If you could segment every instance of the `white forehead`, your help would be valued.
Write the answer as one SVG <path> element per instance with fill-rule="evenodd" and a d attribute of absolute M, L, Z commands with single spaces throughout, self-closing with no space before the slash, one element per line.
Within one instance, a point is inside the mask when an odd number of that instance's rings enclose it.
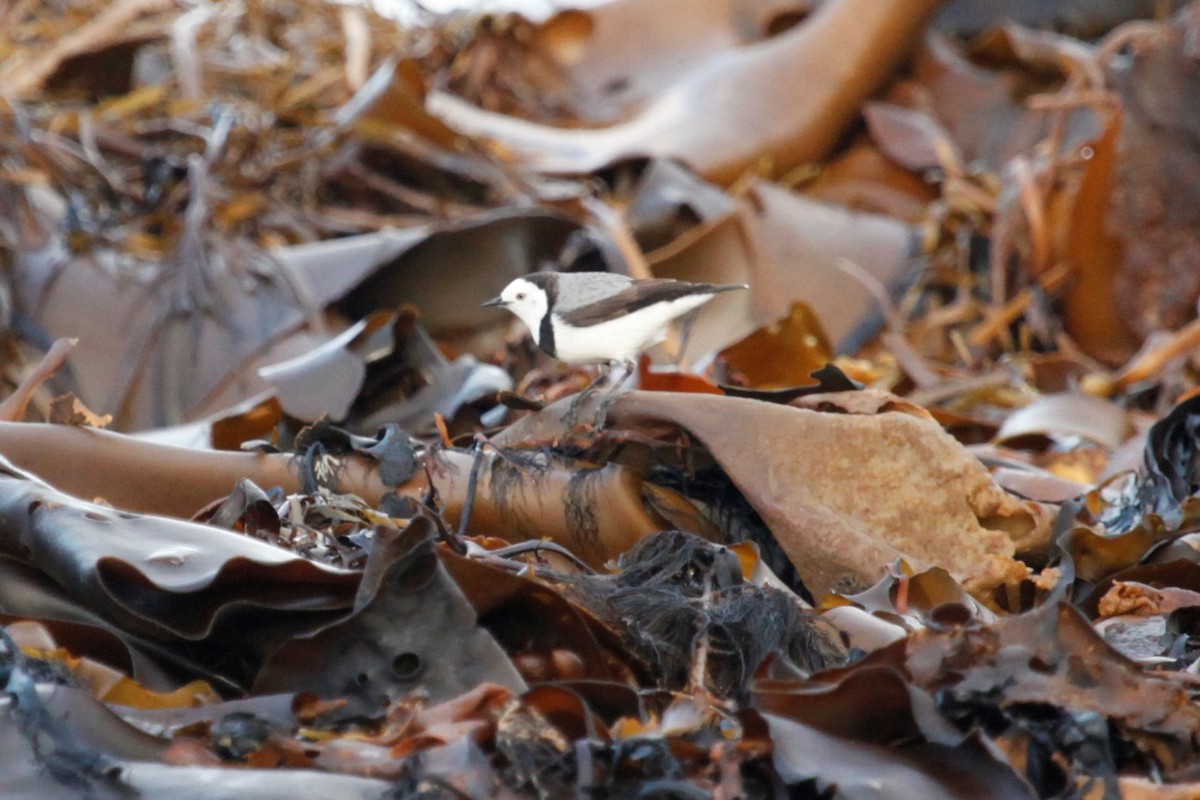
<path fill-rule="evenodd" d="M 512 297 L 519 293 L 524 293 L 529 294 L 537 291 L 541 291 L 534 283 L 524 278 L 517 278 L 508 284 L 502 293 L 503 297 Z"/>

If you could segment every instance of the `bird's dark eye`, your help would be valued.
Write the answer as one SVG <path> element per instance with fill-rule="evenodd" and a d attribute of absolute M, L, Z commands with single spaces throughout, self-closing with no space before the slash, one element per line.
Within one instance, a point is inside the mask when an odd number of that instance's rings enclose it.
<path fill-rule="evenodd" d="M 517 294 L 516 297 L 517 300 L 523 300 L 526 298 L 526 294 L 522 292 Z"/>

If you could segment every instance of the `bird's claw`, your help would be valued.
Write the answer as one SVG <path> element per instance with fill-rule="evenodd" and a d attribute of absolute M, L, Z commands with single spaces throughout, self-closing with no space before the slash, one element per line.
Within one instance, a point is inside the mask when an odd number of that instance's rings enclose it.
<path fill-rule="evenodd" d="M 608 411 L 617 396 L 617 392 L 612 392 L 600 402 L 596 415 L 594 428 L 598 433 L 603 431 L 607 426 Z"/>
<path fill-rule="evenodd" d="M 574 402 L 572 405 L 564 415 L 562 418 L 562 422 L 567 430 L 573 430 L 578 424 L 578 414 Z"/>
<path fill-rule="evenodd" d="M 585 391 L 575 396 L 569 405 L 567 411 L 561 419 L 568 430 L 574 429 L 579 423 L 582 408 L 587 394 L 587 389 Z"/>
<path fill-rule="evenodd" d="M 598 392 L 600 383 L 605 375 L 601 375 L 574 397 L 569 405 L 566 413 L 562 419 L 568 430 L 572 429 L 578 425 L 582 410 L 589 398 Z"/>

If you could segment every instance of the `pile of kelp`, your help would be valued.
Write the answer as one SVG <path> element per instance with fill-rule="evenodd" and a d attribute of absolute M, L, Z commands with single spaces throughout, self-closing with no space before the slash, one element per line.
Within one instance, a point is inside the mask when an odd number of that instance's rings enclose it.
<path fill-rule="evenodd" d="M 362 6 L 288 0 L 22 0 L 0 11 L 0 554 L 0 793 L 7 797 L 718 797 L 1188 797 L 1200 792 L 1200 545 L 1200 368 L 1198 4 L 1148 2 L 1011 2 L 1008 19 L 971 0 L 618 0 L 545 18 L 412 13 L 403 25 Z M 479 305 L 515 277 L 548 268 L 751 285 L 715 299 L 639 365 L 635 388 L 613 402 L 603 426 L 564 424 L 564 412 L 592 375 L 544 357 L 510 316 Z"/>

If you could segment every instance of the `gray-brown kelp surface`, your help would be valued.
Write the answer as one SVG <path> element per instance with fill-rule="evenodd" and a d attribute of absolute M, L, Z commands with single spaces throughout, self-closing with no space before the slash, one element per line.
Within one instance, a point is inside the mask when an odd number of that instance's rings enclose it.
<path fill-rule="evenodd" d="M 3 797 L 470 798 L 1179 798 L 1199 795 L 1200 545 L 1200 400 L 1198 75 L 1200 5 L 1178 2 L 1008 2 L 960 0 L 621 0 L 547 17 L 412 14 L 403 26 L 362 6 L 288 0 L 21 0 L 0 8 L 0 789 Z M 545 358 L 509 315 L 479 306 L 513 278 L 542 268 L 751 285 L 715 299 L 639 365 L 637 386 L 610 405 L 604 428 L 564 426 L 563 413 L 591 375 Z"/>

